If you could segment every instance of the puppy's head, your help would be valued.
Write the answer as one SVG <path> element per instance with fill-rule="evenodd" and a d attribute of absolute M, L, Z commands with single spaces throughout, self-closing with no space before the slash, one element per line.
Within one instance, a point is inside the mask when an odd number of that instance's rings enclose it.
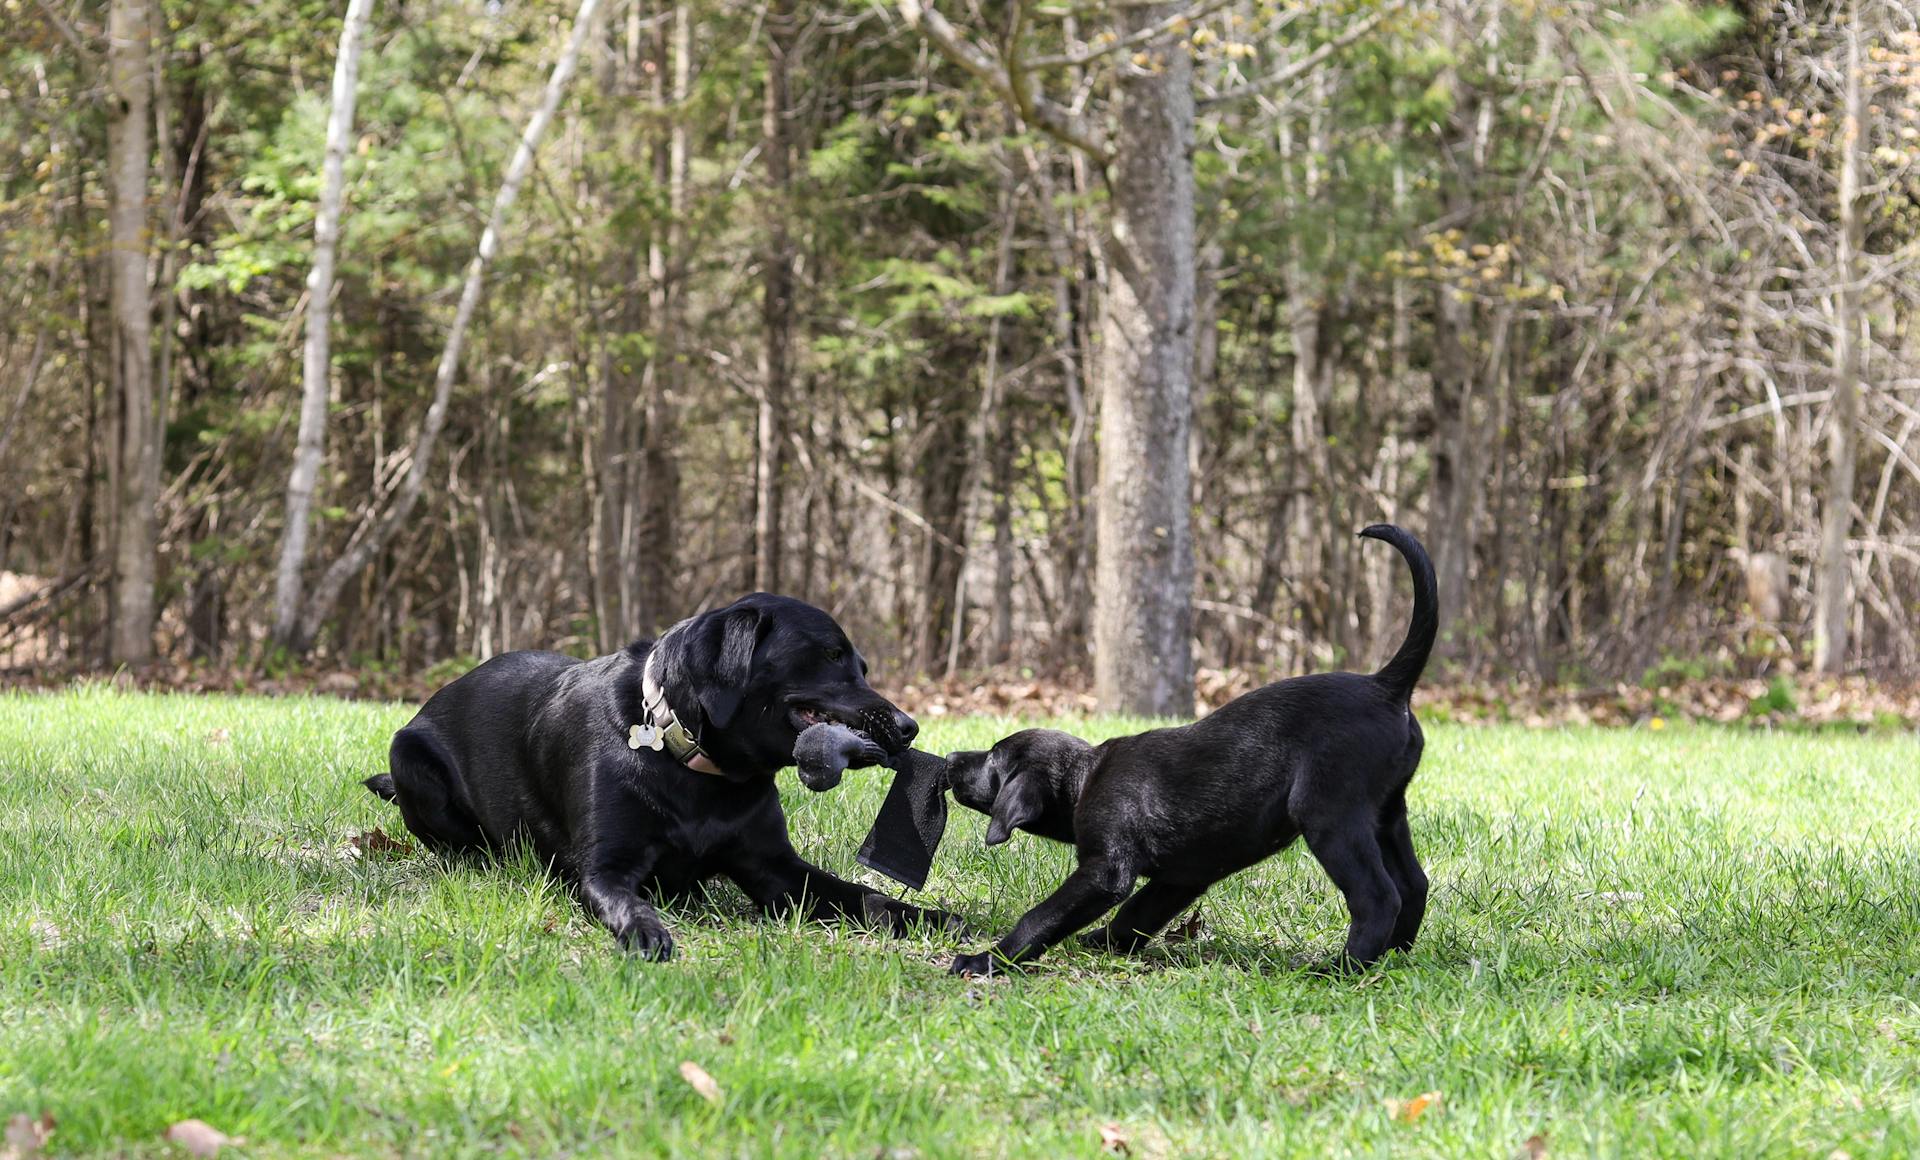
<path fill-rule="evenodd" d="M 952 797 L 962 805 L 990 816 L 985 842 L 990 846 L 1005 842 L 1016 828 L 1067 843 L 1074 840 L 1073 811 L 1084 777 L 1094 761 L 1095 748 L 1079 738 L 1057 730 L 1031 729 L 1011 734 L 986 751 L 961 751 L 948 755 L 948 775 Z"/>
<path fill-rule="evenodd" d="M 918 732 L 917 723 L 866 683 L 867 663 L 829 614 L 800 600 L 760 593 L 682 622 L 657 641 L 661 684 L 676 712 L 686 721 L 699 721 L 700 742 L 725 770 L 771 770 L 793 763 L 794 742 L 803 730 L 825 721 L 841 722 L 874 740 L 890 756 L 906 750 Z"/>

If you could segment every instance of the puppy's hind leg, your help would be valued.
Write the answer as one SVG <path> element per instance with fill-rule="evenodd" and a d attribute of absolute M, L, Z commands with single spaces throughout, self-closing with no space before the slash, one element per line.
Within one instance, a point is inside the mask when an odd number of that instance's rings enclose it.
<path fill-rule="evenodd" d="M 1153 879 L 1125 902 L 1107 925 L 1082 937 L 1082 943 L 1092 948 L 1109 950 L 1119 953 L 1133 953 L 1145 946 L 1155 935 L 1206 891 L 1207 886 Z"/>
<path fill-rule="evenodd" d="M 1342 957 L 1348 968 L 1370 966 L 1388 949 L 1402 905 L 1399 891 L 1384 864 L 1375 826 L 1370 818 L 1327 828 L 1303 828 L 1309 848 L 1344 896 L 1350 913 L 1349 932 Z"/>
<path fill-rule="evenodd" d="M 1428 899 L 1429 881 L 1415 854 L 1406 813 L 1404 793 L 1395 795 L 1383 812 L 1378 832 L 1382 857 L 1400 895 L 1400 908 L 1389 944 L 1388 950 L 1407 951 L 1411 949 L 1421 927 Z"/>

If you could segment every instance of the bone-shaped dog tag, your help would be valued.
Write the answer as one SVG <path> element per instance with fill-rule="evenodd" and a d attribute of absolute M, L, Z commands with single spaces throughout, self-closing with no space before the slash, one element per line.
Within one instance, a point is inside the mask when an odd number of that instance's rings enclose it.
<path fill-rule="evenodd" d="M 631 726 L 628 741 L 630 749 L 636 750 L 647 748 L 657 752 L 663 748 L 664 742 L 660 731 L 650 724 L 635 724 Z"/>

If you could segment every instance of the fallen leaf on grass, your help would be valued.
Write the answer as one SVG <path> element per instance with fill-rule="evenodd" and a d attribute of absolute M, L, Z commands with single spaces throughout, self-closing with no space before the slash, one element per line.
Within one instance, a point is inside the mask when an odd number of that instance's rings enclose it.
<path fill-rule="evenodd" d="M 1405 1101 L 1390 1098 L 1387 1102 L 1387 1108 L 1392 1118 L 1403 1123 L 1415 1123 L 1441 1100 L 1440 1091 L 1429 1091 Z"/>
<path fill-rule="evenodd" d="M 721 1102 L 722 1096 L 721 1090 L 715 1079 L 703 1068 L 693 1061 L 684 1061 L 679 1066 L 679 1073 L 699 1095 L 710 1103 L 717 1105 Z"/>
<path fill-rule="evenodd" d="M 5 1134 L 6 1148 L 0 1154 L 2 1160 L 25 1160 L 45 1147 L 54 1130 L 55 1122 L 51 1114 L 43 1113 L 37 1118 L 21 1113 L 8 1118 Z"/>
<path fill-rule="evenodd" d="M 1512 1160 L 1540 1160 L 1547 1155 L 1547 1142 L 1544 1133 L 1535 1133 L 1527 1138 L 1515 1152 Z"/>
<path fill-rule="evenodd" d="M 230 730 L 224 727 L 220 727 L 209 731 L 204 738 L 206 745 L 218 745 L 225 744 L 230 741 Z"/>
<path fill-rule="evenodd" d="M 363 857 L 396 858 L 411 854 L 413 847 L 410 842 L 393 838 L 378 826 L 372 830 L 349 837 L 349 846 Z"/>
<path fill-rule="evenodd" d="M 1124 1129 L 1118 1123 L 1108 1123 L 1100 1126 L 1101 1149 L 1109 1154 L 1126 1155 L 1130 1153 L 1130 1140 Z"/>
<path fill-rule="evenodd" d="M 229 1136 L 198 1119 L 188 1119 L 174 1124 L 165 1131 L 163 1138 L 183 1149 L 193 1156 L 205 1158 L 217 1156 L 223 1147 L 240 1145 L 244 1141 Z"/>

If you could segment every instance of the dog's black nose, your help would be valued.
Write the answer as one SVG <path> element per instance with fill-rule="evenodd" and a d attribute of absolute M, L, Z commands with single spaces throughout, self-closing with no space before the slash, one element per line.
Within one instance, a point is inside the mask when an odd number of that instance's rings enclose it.
<path fill-rule="evenodd" d="M 894 710 L 894 724 L 903 744 L 911 744 L 917 735 L 919 730 L 918 724 L 912 717 L 901 711 Z"/>

